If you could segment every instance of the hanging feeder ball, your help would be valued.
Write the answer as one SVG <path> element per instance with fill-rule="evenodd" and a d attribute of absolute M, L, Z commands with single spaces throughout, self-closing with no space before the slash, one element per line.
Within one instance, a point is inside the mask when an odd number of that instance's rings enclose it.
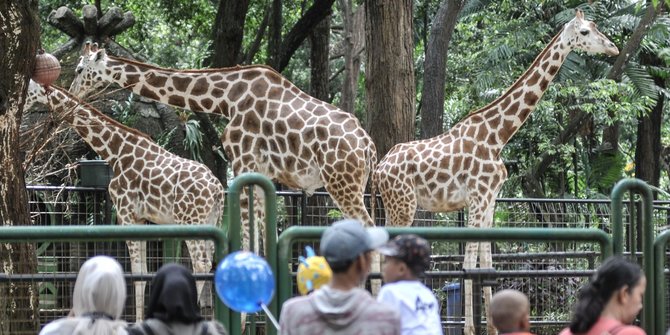
<path fill-rule="evenodd" d="M 44 52 L 44 50 L 40 49 L 36 57 L 35 66 L 32 77 L 32 79 L 36 82 L 47 86 L 53 83 L 59 76 L 61 69 L 60 63 L 56 57 L 50 54 Z"/>

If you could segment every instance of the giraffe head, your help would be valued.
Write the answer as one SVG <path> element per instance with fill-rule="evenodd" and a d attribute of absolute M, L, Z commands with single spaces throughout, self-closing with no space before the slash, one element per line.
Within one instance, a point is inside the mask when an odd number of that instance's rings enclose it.
<path fill-rule="evenodd" d="M 584 19 L 584 15 L 581 10 L 577 10 L 575 18 L 566 24 L 562 36 L 563 41 L 572 49 L 577 49 L 596 54 L 604 53 L 610 56 L 615 56 L 619 54 L 619 51 L 615 44 L 612 42 L 601 33 L 594 22 Z"/>
<path fill-rule="evenodd" d="M 47 93 L 46 89 L 41 85 L 31 79 L 29 82 L 28 93 L 27 91 L 26 102 L 23 109 L 28 109 L 34 105 L 35 103 L 39 103 L 47 105 L 48 104 Z"/>
<path fill-rule="evenodd" d="M 99 49 L 97 45 L 87 42 L 84 47 L 78 64 L 75 71 L 75 76 L 69 90 L 73 94 L 79 98 L 83 98 L 95 90 L 101 89 L 108 84 L 102 79 L 102 76 L 105 72 L 106 64 L 109 58 L 108 58 L 104 49 Z"/>

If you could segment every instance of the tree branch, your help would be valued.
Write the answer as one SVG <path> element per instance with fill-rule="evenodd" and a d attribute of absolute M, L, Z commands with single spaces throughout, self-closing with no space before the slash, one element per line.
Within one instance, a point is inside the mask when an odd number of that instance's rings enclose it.
<path fill-rule="evenodd" d="M 74 14 L 68 7 L 63 6 L 53 11 L 48 16 L 47 20 L 51 25 L 60 30 L 66 34 L 71 37 L 79 37 L 84 35 L 84 26 Z"/>
<path fill-rule="evenodd" d="M 120 8 L 116 7 L 111 7 L 98 21 L 98 38 L 104 38 L 110 36 L 110 32 L 114 30 L 118 24 L 122 22 L 124 18 Z"/>
<path fill-rule="evenodd" d="M 332 6 L 335 0 L 316 0 L 312 5 L 293 27 L 285 37 L 281 45 L 278 60 L 276 65 L 276 69 L 279 73 L 287 66 L 292 56 L 305 39 L 306 39 L 317 24 L 332 12 Z"/>

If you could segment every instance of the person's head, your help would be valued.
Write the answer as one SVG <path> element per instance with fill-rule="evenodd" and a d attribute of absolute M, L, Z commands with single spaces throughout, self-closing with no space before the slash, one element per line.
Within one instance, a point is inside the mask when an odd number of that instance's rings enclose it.
<path fill-rule="evenodd" d="M 530 332 L 530 304 L 527 296 L 523 293 L 516 290 L 507 289 L 498 292 L 493 296 L 490 305 L 490 316 L 493 324 L 500 334 L 519 332 Z"/>
<path fill-rule="evenodd" d="M 353 270 L 357 272 L 361 284 L 366 278 L 370 271 L 371 259 L 371 252 L 375 249 L 384 244 L 388 239 L 388 233 L 382 228 L 364 228 L 361 222 L 349 219 L 345 219 L 334 223 L 333 225 L 326 229 L 321 238 L 320 245 L 320 253 L 327 261 L 334 275 L 341 274 Z"/>
<path fill-rule="evenodd" d="M 115 329 L 120 326 L 114 321 L 119 319 L 123 311 L 126 299 L 126 284 L 121 266 L 116 260 L 107 256 L 95 256 L 84 263 L 81 267 L 74 286 L 72 316 L 82 319 L 75 328 L 83 334 L 113 334 Z M 79 334 L 76 330 L 74 333 Z"/>
<path fill-rule="evenodd" d="M 425 239 L 413 234 L 406 234 L 397 236 L 386 244 L 378 249 L 379 253 L 385 256 L 382 271 L 382 276 L 384 281 L 390 283 L 402 280 L 415 280 L 425 272 L 429 266 L 431 251 L 429 243 Z"/>
<path fill-rule="evenodd" d="M 631 324 L 642 307 L 642 300 L 646 285 L 646 279 L 639 265 L 619 256 L 615 256 L 608 259 L 603 263 L 585 286 L 579 291 L 578 300 L 574 309 L 574 313 L 569 329 L 574 333 L 582 333 L 588 331 L 605 310 L 624 324 Z"/>
<path fill-rule="evenodd" d="M 174 322 L 179 322 L 189 324 L 198 322 L 203 319 L 200 313 L 197 301 L 198 298 L 195 280 L 191 272 L 186 268 L 179 264 L 165 264 L 157 271 L 156 275 L 152 281 L 151 292 L 148 308 L 146 314 L 147 319 L 153 318 L 158 319 L 167 323 Z"/>

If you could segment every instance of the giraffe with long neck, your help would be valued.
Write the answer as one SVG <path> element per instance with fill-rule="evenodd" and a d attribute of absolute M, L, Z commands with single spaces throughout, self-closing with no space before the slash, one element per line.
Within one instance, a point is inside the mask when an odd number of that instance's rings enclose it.
<path fill-rule="evenodd" d="M 616 46 L 600 33 L 593 22 L 585 20 L 581 11 L 577 11 L 575 18 L 566 24 L 537 57 L 532 64 L 512 85 L 505 93 L 486 106 L 469 114 L 445 133 L 433 138 L 395 145 L 380 162 L 373 176 L 372 186 L 373 198 L 379 187 L 387 216 L 387 224 L 397 226 L 411 226 L 418 205 L 431 212 L 449 212 L 468 207 L 468 227 L 488 228 L 492 226 L 496 198 L 507 176 L 507 172 L 500 156 L 502 149 L 528 118 L 569 53 L 576 48 L 593 53 L 604 53 L 611 56 L 619 54 Z M 492 268 L 491 247 L 489 242 L 466 243 L 464 269 L 475 269 L 478 253 L 481 268 Z M 474 334 L 472 300 L 472 283 L 468 279 L 465 286 L 466 334 Z M 489 286 L 484 293 L 486 307 L 491 297 L 491 290 Z M 495 331 L 489 323 L 489 333 Z"/>
<path fill-rule="evenodd" d="M 317 188 L 325 187 L 345 217 L 358 219 L 367 225 L 374 225 L 364 203 L 364 193 L 368 178 L 376 166 L 377 159 L 375 145 L 355 116 L 308 95 L 271 68 L 264 66 L 241 66 L 229 68 L 197 70 L 179 70 L 163 68 L 107 55 L 104 50 L 86 44 L 70 90 L 74 95 L 85 96 L 113 82 L 144 97 L 179 108 L 220 115 L 229 120 L 221 139 L 235 175 L 247 172 L 258 172 L 291 188 L 304 190 L 310 196 Z M 247 224 L 248 214 L 243 200 L 243 224 Z M 243 242 L 248 243 L 248 228 L 244 227 Z"/>
<path fill-rule="evenodd" d="M 205 165 L 175 155 L 156 144 L 146 135 L 136 130 L 123 125 L 80 100 L 63 89 L 52 87 L 48 90 L 31 80 L 29 86 L 26 108 L 37 102 L 46 105 L 72 127 L 92 149 L 110 165 L 114 174 L 108 189 L 111 200 L 116 208 L 117 220 L 120 225 L 143 224 L 148 221 L 158 224 L 217 225 L 222 214 L 225 194 L 222 184 Z M 187 245 L 195 273 L 209 273 L 212 267 L 212 246 L 202 241 L 186 240 Z M 146 251 L 146 241 L 127 241 L 133 274 L 147 274 Z M 136 317 L 139 321 L 143 316 L 145 281 L 135 281 Z M 198 282 L 198 294 L 202 293 L 204 282 Z"/>

